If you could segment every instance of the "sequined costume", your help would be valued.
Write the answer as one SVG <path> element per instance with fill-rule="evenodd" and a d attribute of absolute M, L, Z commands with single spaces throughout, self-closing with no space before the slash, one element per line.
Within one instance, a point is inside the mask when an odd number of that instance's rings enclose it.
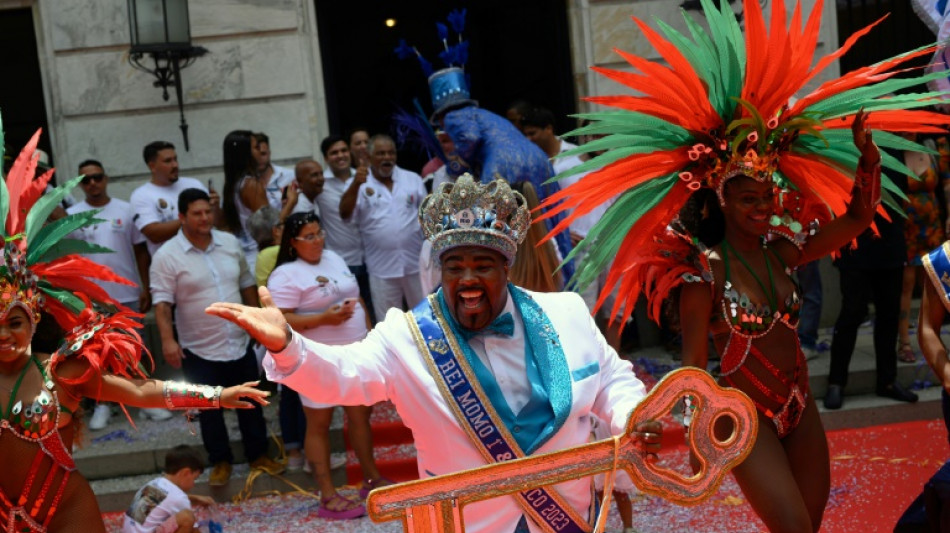
<path fill-rule="evenodd" d="M 3 533 L 36 532 L 45 532 L 55 514 L 75 467 L 71 454 L 64 443 L 59 428 L 61 407 L 57 395 L 44 369 L 35 357 L 31 357 L 24 366 L 3 409 L 3 417 L 0 421 L 0 445 L 8 449 L 15 445 L 4 440 L 11 437 L 37 445 L 26 476 L 19 491 L 7 494 L 0 485 L 0 521 Z M 25 376 L 37 372 L 41 378 L 41 390 L 31 399 L 29 394 L 19 395 Z M 45 475 L 39 475 L 42 466 L 48 466 Z M 13 468 L 9 464 L 4 468 Z"/>
<path fill-rule="evenodd" d="M 785 437 L 798 425 L 809 395 L 807 366 L 797 335 L 793 335 L 796 355 L 794 369 L 791 376 L 776 367 L 762 351 L 754 344 L 755 340 L 766 336 L 778 325 L 794 331 L 798 324 L 801 301 L 796 287 L 785 299 L 781 308 L 773 309 L 769 303 L 756 303 L 747 295 L 736 290 L 730 279 L 728 253 L 723 251 L 725 273 L 722 294 L 719 298 L 723 321 L 728 327 L 728 339 L 721 353 L 720 370 L 721 382 L 742 389 L 752 397 L 757 409 L 773 422 L 779 437 Z M 739 372 L 752 387 L 743 387 L 733 375 Z M 776 260 L 781 264 L 781 257 L 772 251 Z M 750 365 L 750 354 L 758 371 Z M 791 273 L 786 267 L 785 274 L 790 277 Z"/>
<path fill-rule="evenodd" d="M 464 66 L 467 60 L 468 44 L 461 35 L 465 25 L 465 10 L 456 10 L 448 15 L 448 26 L 439 25 L 440 39 L 444 43 L 445 51 L 439 55 L 447 67 L 437 71 L 416 49 L 402 40 L 394 52 L 403 59 L 416 57 L 428 81 L 433 110 L 430 120 L 419 120 L 419 113 L 397 112 L 394 118 L 399 139 L 412 138 L 444 162 L 449 176 L 454 180 L 464 173 L 470 173 L 486 185 L 499 177 L 512 184 L 522 181 L 530 182 L 542 201 L 558 192 L 560 188 L 557 182 L 545 183 L 554 176 L 554 170 L 547 155 L 504 117 L 482 108 L 470 96 Z M 566 259 L 572 248 L 569 231 L 558 231 L 554 238 L 561 256 Z M 432 124 L 438 125 L 454 142 L 454 153 L 445 154 L 432 129 Z M 551 214 L 545 225 L 551 230 L 563 219 L 564 214 Z M 573 275 L 574 268 L 573 261 L 567 260 L 561 269 L 566 279 Z M 458 34 L 452 45 L 445 41 L 449 26 Z"/>

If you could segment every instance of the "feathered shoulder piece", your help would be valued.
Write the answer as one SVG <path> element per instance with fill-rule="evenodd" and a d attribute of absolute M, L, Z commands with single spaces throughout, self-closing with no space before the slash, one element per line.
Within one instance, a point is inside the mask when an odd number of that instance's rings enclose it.
<path fill-rule="evenodd" d="M 950 115 L 921 110 L 947 94 L 939 92 L 894 95 L 943 75 L 942 71 L 897 78 L 907 61 L 933 53 L 934 46 L 923 47 L 827 81 L 792 103 L 792 98 L 873 28 L 873 24 L 849 37 L 843 46 L 812 64 L 818 40 L 823 0 L 816 0 L 810 14 L 803 14 L 799 4 L 787 20 L 785 0 L 773 0 L 768 28 L 758 0 L 744 0 L 745 30 L 740 26 L 729 2 L 702 1 L 705 25 L 684 12 L 686 34 L 659 20 L 655 30 L 637 18 L 635 23 L 663 61 L 617 51 L 633 69 L 625 71 L 594 67 L 597 72 L 631 89 L 631 94 L 591 97 L 586 100 L 615 110 L 579 115 L 592 123 L 567 134 L 602 137 L 561 154 L 565 156 L 604 151 L 557 177 L 588 172 L 581 180 L 544 200 L 545 217 L 568 213 L 551 233 L 561 232 L 574 220 L 613 198 L 618 198 L 578 248 L 589 251 L 571 282 L 579 288 L 588 285 L 602 269 L 609 268 L 606 294 L 620 284 L 618 306 L 627 303 L 628 313 L 646 283 L 657 275 L 643 272 L 653 264 L 643 250 L 656 247 L 656 237 L 663 237 L 692 193 L 707 188 L 721 198 L 724 184 L 734 176 L 746 176 L 798 195 L 788 206 L 777 206 L 773 223 L 774 232 L 801 245 L 816 221 L 826 220 L 846 212 L 860 155 L 853 143 L 850 127 L 861 108 L 869 113 L 867 121 L 877 146 L 933 152 L 892 132 L 944 133 Z M 905 197 L 885 176 L 883 201 L 900 212 L 896 197 Z M 901 173 L 912 174 L 902 162 L 882 152 L 882 165 Z"/>
<path fill-rule="evenodd" d="M 700 240 L 669 225 L 662 231 L 636 250 L 631 250 L 624 260 L 632 260 L 637 267 L 618 279 L 609 279 L 614 272 L 608 273 L 608 285 L 619 283 L 620 294 L 634 295 L 624 299 L 616 299 L 610 316 L 617 316 L 623 310 L 621 324 L 625 323 L 632 313 L 639 295 L 644 294 L 649 304 L 647 308 L 648 318 L 660 323 L 663 305 L 672 291 L 686 283 L 706 283 L 714 292 L 714 279 L 707 249 Z M 601 294 L 596 306 L 601 306 L 608 293 Z"/>
<path fill-rule="evenodd" d="M 65 341 L 53 356 L 53 367 L 67 357 L 80 356 L 89 362 L 90 371 L 74 382 L 90 379 L 94 373 L 105 371 L 125 376 L 146 376 L 140 365 L 142 355 L 147 353 L 136 330 L 140 326 L 133 320 L 141 315 L 132 312 L 110 297 L 95 281 L 107 281 L 131 285 L 136 284 L 79 254 L 112 253 L 110 249 L 68 237 L 72 232 L 89 225 L 105 222 L 96 218 L 99 209 L 73 214 L 47 223 L 51 213 L 83 177 L 77 177 L 43 194 L 55 169 L 34 178 L 37 162 L 36 146 L 41 132 L 37 131 L 16 159 L 5 179 L 0 180 L 0 220 L 4 221 L 1 233 L 4 243 L 0 260 L 0 316 L 6 316 L 15 306 L 24 309 L 34 325 L 42 316 L 53 318 L 68 333 Z"/>

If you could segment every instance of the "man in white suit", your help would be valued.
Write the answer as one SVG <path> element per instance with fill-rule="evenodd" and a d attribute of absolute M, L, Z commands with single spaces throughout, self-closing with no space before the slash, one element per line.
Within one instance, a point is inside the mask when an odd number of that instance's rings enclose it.
<path fill-rule="evenodd" d="M 630 412 L 645 395 L 644 385 L 634 376 L 630 363 L 619 358 L 600 333 L 581 297 L 573 293 L 532 293 L 507 283 L 508 270 L 531 219 L 522 197 L 501 180 L 481 186 L 465 174 L 454 184 L 447 184 L 426 198 L 419 211 L 424 233 L 442 266 L 442 288 L 408 313 L 393 308 L 363 341 L 345 346 L 328 346 L 312 342 L 292 331 L 262 288 L 263 309 L 224 303 L 212 305 L 208 312 L 238 323 L 270 350 L 264 364 L 269 378 L 287 385 L 319 402 L 366 405 L 390 399 L 414 436 L 420 475 L 423 479 L 522 456 L 558 450 L 588 442 L 592 413 L 609 423 L 613 434 L 622 434 Z M 591 492 L 590 477 L 545 487 L 541 498 L 536 491 L 479 502 L 463 508 L 468 533 L 581 531 L 588 527 Z M 652 435 L 646 447 L 653 452 L 659 445 L 659 423 L 647 421 L 636 428 Z"/>

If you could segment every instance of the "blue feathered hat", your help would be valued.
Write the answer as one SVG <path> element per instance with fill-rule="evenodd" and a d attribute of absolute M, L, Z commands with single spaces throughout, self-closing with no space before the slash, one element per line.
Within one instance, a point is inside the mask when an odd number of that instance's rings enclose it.
<path fill-rule="evenodd" d="M 468 57 L 468 42 L 462 38 L 465 22 L 466 9 L 451 11 L 447 18 L 448 25 L 441 23 L 435 25 L 444 50 L 438 55 L 447 67 L 436 71 L 430 62 L 424 58 L 417 48 L 409 44 L 402 38 L 394 52 L 402 59 L 413 57 L 417 58 L 424 73 L 427 77 L 433 109 L 430 121 L 434 123 L 440 115 L 452 109 L 472 105 L 478 105 L 477 101 L 471 99 L 467 76 L 463 70 Z M 450 44 L 449 26 L 456 35 L 455 43 Z"/>

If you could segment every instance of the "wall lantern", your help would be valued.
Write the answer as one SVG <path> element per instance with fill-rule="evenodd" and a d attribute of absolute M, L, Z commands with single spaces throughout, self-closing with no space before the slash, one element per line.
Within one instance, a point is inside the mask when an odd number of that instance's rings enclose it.
<path fill-rule="evenodd" d="M 152 85 L 163 88 L 163 100 L 169 101 L 168 87 L 174 86 L 180 114 L 180 127 L 183 135 L 185 151 L 189 151 L 188 134 L 188 126 L 184 118 L 181 76 L 181 70 L 192 64 L 196 58 L 206 54 L 208 50 L 199 46 L 192 46 L 191 42 L 187 0 L 128 0 L 128 5 L 131 42 L 129 61 L 134 68 L 152 74 L 157 79 Z M 151 57 L 150 66 L 148 61 L 145 57 Z"/>

